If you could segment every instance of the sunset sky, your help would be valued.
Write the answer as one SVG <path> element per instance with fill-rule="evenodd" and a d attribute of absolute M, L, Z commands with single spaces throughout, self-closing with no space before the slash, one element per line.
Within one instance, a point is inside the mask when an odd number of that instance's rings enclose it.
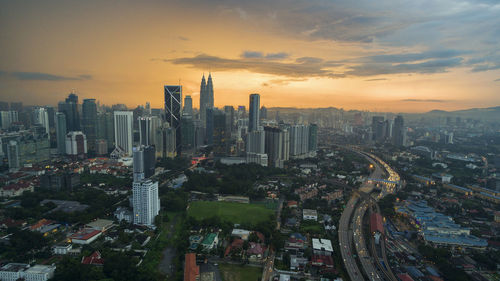
<path fill-rule="evenodd" d="M 266 106 L 322 107 L 399 112 L 420 112 L 436 109 L 450 110 L 500 105 L 500 2 L 493 0 L 432 0 L 410 1 L 404 0 L 318 1 L 314 0 L 230 1 L 187 0 L 181 1 L 81 1 L 0 1 L 0 101 L 21 101 L 27 105 L 54 105 L 75 88 L 80 98 L 95 98 L 105 104 L 124 103 L 132 107 L 149 101 L 154 108 L 163 106 L 163 84 L 182 84 L 185 95 L 192 95 L 195 107 L 199 102 L 199 87 L 202 74 L 213 73 L 216 106 L 248 104 L 248 95 L 254 92 L 261 93 L 261 103 Z"/>

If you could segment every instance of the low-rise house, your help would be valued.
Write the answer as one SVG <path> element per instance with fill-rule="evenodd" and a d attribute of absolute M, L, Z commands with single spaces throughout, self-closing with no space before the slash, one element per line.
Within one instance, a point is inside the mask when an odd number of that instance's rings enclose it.
<path fill-rule="evenodd" d="M 87 228 L 79 231 L 70 236 L 71 242 L 74 244 L 89 244 L 96 240 L 96 239 L 102 235 L 101 231 L 89 228 Z"/>
<path fill-rule="evenodd" d="M 113 221 L 104 219 L 98 219 L 94 221 L 87 224 L 86 227 L 101 231 L 101 232 L 105 232 L 114 226 L 113 223 Z"/>
<path fill-rule="evenodd" d="M 250 231 L 242 229 L 233 229 L 231 235 L 231 236 L 240 238 L 241 239 L 247 241 L 251 233 Z"/>
<path fill-rule="evenodd" d="M 306 220 L 312 220 L 317 221 L 318 215 L 316 210 L 307 209 L 303 209 L 303 219 Z"/>
<path fill-rule="evenodd" d="M 15 263 L 10 263 L 5 265 L 0 268 L 0 280 L 5 281 L 15 281 L 19 280 L 34 281 L 47 281 L 53 277 L 55 272 L 56 266 L 52 265 L 37 265 L 31 266 L 27 264 Z"/>
<path fill-rule="evenodd" d="M 101 256 L 100 252 L 98 250 L 91 254 L 91 255 L 86 257 L 82 257 L 81 263 L 87 265 L 92 265 L 103 266 L 104 264 L 104 260 Z"/>
<path fill-rule="evenodd" d="M 52 248 L 54 254 L 59 255 L 65 255 L 69 253 L 72 248 L 72 244 L 64 244 L 62 245 L 54 245 Z"/>
<path fill-rule="evenodd" d="M 207 235 L 206 235 L 204 239 L 201 244 L 205 250 L 210 250 L 214 248 L 218 243 L 218 234 L 216 233 L 211 233 Z"/>

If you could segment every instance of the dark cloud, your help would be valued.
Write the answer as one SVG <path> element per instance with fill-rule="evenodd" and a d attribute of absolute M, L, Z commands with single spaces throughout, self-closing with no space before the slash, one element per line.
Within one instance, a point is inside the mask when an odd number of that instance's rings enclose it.
<path fill-rule="evenodd" d="M 289 54 L 284 52 L 273 53 L 269 53 L 265 54 L 263 52 L 257 51 L 248 51 L 248 50 L 243 52 L 240 56 L 240 57 L 250 59 L 259 59 L 276 60 L 280 60 L 285 59 L 289 57 Z"/>
<path fill-rule="evenodd" d="M 495 82 L 500 82 L 500 78 L 495 80 L 493 81 Z"/>
<path fill-rule="evenodd" d="M 442 59 L 451 58 L 463 55 L 471 52 L 468 51 L 463 51 L 450 49 L 448 50 L 431 50 L 423 52 L 417 53 L 408 53 L 390 54 L 378 55 L 363 57 L 358 60 L 363 61 L 379 63 L 401 63 L 419 61 L 431 59 Z"/>
<path fill-rule="evenodd" d="M 186 65 L 194 68 L 203 69 L 209 67 L 213 70 L 219 71 L 244 70 L 256 73 L 268 74 L 289 77 L 322 77 L 335 78 L 344 77 L 344 75 L 333 71 L 327 64 L 323 64 L 321 59 L 315 58 L 302 58 L 295 62 L 280 62 L 272 60 L 258 59 L 257 54 L 250 54 L 248 51 L 243 53 L 242 58 L 236 59 L 228 59 L 204 54 L 191 57 L 185 57 L 173 59 L 164 59 L 163 61 L 179 65 Z"/>
<path fill-rule="evenodd" d="M 80 80 L 88 80 L 92 79 L 92 75 L 85 74 L 79 75 L 75 77 L 67 76 L 56 75 L 47 73 L 35 72 L 12 72 L 0 71 L 0 76 L 7 77 L 11 77 L 18 80 L 42 81 L 57 81 Z"/>
<path fill-rule="evenodd" d="M 182 36 L 178 36 L 178 39 L 184 41 L 190 41 L 190 39 L 186 37 Z"/>
<path fill-rule="evenodd" d="M 404 99 L 400 101 L 405 102 L 430 102 L 439 103 L 448 102 L 448 100 L 432 99 Z"/>
<path fill-rule="evenodd" d="M 438 73 L 447 72 L 451 68 L 461 66 L 463 59 L 461 58 L 451 58 L 447 59 L 441 59 L 429 60 L 425 62 L 419 63 L 390 64 L 388 63 L 368 63 L 352 66 L 350 70 L 346 72 L 347 75 L 356 76 L 371 76 L 385 74 L 421 73 L 425 74 L 432 73 Z"/>
<path fill-rule="evenodd" d="M 265 58 L 268 59 L 272 60 L 274 59 L 278 60 L 280 59 L 284 59 L 289 57 L 289 54 L 288 54 L 284 52 L 281 52 L 277 53 L 270 53 L 266 54 Z"/>
<path fill-rule="evenodd" d="M 367 79 L 363 81 L 367 81 L 370 82 L 375 81 L 384 81 L 389 79 L 385 78 L 376 78 L 374 79 Z"/>
<path fill-rule="evenodd" d="M 262 52 L 254 51 L 244 51 L 241 55 L 242 58 L 261 58 L 263 57 L 263 53 Z"/>

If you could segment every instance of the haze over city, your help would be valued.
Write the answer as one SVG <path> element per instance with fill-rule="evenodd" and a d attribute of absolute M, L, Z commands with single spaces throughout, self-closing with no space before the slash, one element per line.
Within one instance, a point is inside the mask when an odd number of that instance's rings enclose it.
<path fill-rule="evenodd" d="M 36 104 L 54 105 L 74 88 L 82 98 L 97 97 L 103 104 L 111 104 L 118 98 L 131 107 L 148 99 L 154 108 L 162 106 L 161 91 L 163 84 L 183 83 L 185 93 L 194 96 L 196 108 L 199 92 L 199 76 L 212 71 L 218 88 L 216 106 L 245 104 L 249 93 L 258 91 L 267 107 L 330 107 L 377 111 L 406 112 L 423 112 L 434 109 L 451 110 L 500 105 L 500 60 L 499 45 L 500 7 L 496 1 L 360 1 L 199 1 L 178 1 L 2 1 L 0 15 L 0 91 L 4 100 Z"/>

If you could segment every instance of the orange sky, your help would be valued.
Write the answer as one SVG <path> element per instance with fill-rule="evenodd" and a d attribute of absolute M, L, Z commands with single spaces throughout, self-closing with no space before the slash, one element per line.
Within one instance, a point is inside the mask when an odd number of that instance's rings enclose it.
<path fill-rule="evenodd" d="M 248 104 L 248 94 L 255 92 L 261 93 L 261 103 L 266 106 L 322 107 L 401 112 L 420 112 L 435 109 L 449 110 L 500 105 L 500 65 L 499 44 L 496 37 L 487 34 L 476 40 L 487 43 L 470 44 L 476 39 L 473 30 L 468 33 L 469 39 L 460 37 L 450 28 L 454 19 L 452 12 L 430 23 L 418 21 L 420 14 L 415 13 L 413 22 L 368 8 L 359 10 L 346 2 L 333 7 L 298 0 L 293 8 L 278 0 L 267 9 L 265 1 L 254 4 L 218 1 L 211 7 L 204 1 L 99 1 L 28 1 L 4 3 L 0 16 L 0 101 L 22 101 L 26 104 L 54 105 L 75 88 L 80 98 L 95 98 L 105 104 L 124 103 L 132 107 L 149 101 L 153 107 L 162 107 L 163 84 L 183 84 L 184 94 L 192 94 L 195 107 L 199 102 L 199 85 L 202 73 L 211 70 L 214 80 L 216 106 Z M 424 34 L 426 24 L 442 25 L 440 34 Z M 484 20 L 494 25 L 500 10 L 484 7 L 494 13 Z M 480 7 L 466 6 L 466 10 L 481 12 Z M 395 9 L 414 9 L 398 5 Z M 411 30 L 413 38 L 405 38 Z"/>

